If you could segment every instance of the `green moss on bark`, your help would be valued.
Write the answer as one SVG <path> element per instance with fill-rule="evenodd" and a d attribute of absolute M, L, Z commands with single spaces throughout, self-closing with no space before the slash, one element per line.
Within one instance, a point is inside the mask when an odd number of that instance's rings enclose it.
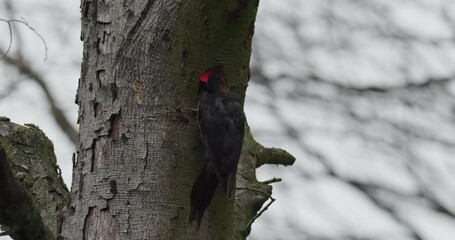
<path fill-rule="evenodd" d="M 33 204 L 29 206 L 31 213 L 31 220 L 36 221 L 39 219 L 32 219 L 40 216 L 45 225 L 55 236 L 57 235 L 62 214 L 67 205 L 68 199 L 68 191 L 60 175 L 60 170 L 57 165 L 52 142 L 46 136 L 37 126 L 30 124 L 23 126 L 12 123 L 6 120 L 0 121 L 0 144 L 5 150 L 8 157 L 12 164 L 13 173 L 16 179 L 21 182 L 25 188 L 27 195 L 27 201 Z M 35 211 L 40 213 L 36 216 L 32 214 Z M 18 226 L 9 226 L 13 230 Z"/>
<path fill-rule="evenodd" d="M 197 107 L 198 75 L 207 69 L 217 66 L 222 66 L 229 89 L 244 99 L 249 75 L 249 64 L 251 53 L 251 41 L 254 30 L 254 23 L 257 11 L 258 1 L 233 0 L 229 1 L 204 1 L 200 0 L 196 2 L 187 2 L 182 4 L 171 28 L 163 29 L 162 36 L 168 53 L 163 55 L 168 57 L 164 60 L 168 66 L 166 74 L 169 81 L 162 83 L 166 89 L 172 89 L 170 103 L 170 111 L 181 116 L 180 120 L 170 119 L 165 136 L 182 150 L 177 152 L 173 149 L 168 154 L 180 156 L 186 169 L 178 171 L 190 173 L 179 177 L 184 178 L 186 182 L 193 183 L 201 170 L 203 159 L 203 148 L 200 142 L 196 121 L 196 117 L 189 109 Z M 201 228 L 210 231 L 208 235 L 216 239 L 222 239 L 227 236 L 234 236 L 234 199 L 227 199 L 222 192 L 218 189 L 206 213 Z M 183 216 L 179 221 L 187 221 L 187 216 Z M 176 196 L 181 189 L 175 189 Z M 186 204 L 189 208 L 189 198 Z M 191 196 L 189 191 L 186 196 Z M 190 190 L 191 186 L 185 189 Z"/>

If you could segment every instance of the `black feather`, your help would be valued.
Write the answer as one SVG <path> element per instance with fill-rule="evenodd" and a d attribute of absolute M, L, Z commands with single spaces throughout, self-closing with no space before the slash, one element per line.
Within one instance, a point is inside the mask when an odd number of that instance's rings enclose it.
<path fill-rule="evenodd" d="M 243 111 L 243 107 L 240 101 L 232 96 L 225 94 L 212 94 L 208 93 L 201 95 L 199 110 L 199 124 L 205 147 L 205 152 L 206 156 L 213 164 L 215 172 L 219 180 L 225 191 L 227 196 L 231 196 L 234 186 L 237 167 L 240 156 L 243 143 L 245 118 Z"/>
<path fill-rule="evenodd" d="M 218 78 L 214 75 L 209 78 L 206 87 L 202 86 L 199 100 L 198 115 L 198 123 L 201 136 L 205 149 L 205 158 L 206 162 L 203 170 L 193 185 L 191 196 L 190 222 L 197 221 L 199 227 L 203 214 L 209 204 L 218 184 L 221 184 L 227 196 L 231 197 L 235 187 L 235 177 L 243 143 L 245 119 L 242 102 L 237 98 L 227 93 L 223 93 L 219 88 Z"/>
<path fill-rule="evenodd" d="M 210 202 L 217 187 L 219 183 L 218 179 L 216 175 L 210 162 L 207 162 L 199 176 L 195 182 L 192 189 L 191 196 L 191 205 L 189 219 L 190 223 L 196 220 L 198 228 L 199 228 L 203 214 Z"/>

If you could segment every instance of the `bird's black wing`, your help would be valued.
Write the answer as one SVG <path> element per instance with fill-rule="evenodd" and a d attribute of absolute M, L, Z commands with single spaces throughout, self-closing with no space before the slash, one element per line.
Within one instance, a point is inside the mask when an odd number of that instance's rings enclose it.
<path fill-rule="evenodd" d="M 225 189 L 228 196 L 231 195 L 234 184 L 236 171 L 240 155 L 243 142 L 245 118 L 243 111 L 243 104 L 237 99 L 228 95 L 207 96 L 207 99 L 201 99 L 202 101 L 206 100 L 211 102 L 211 104 L 200 104 L 199 123 L 201 132 L 205 145 L 207 158 L 212 161 L 215 172 L 221 184 Z"/>
<path fill-rule="evenodd" d="M 221 171 L 223 174 L 227 174 L 226 186 L 225 186 L 227 195 L 230 197 L 232 193 L 233 189 L 235 185 L 235 177 L 239 160 L 241 153 L 243 143 L 244 135 L 244 126 L 246 121 L 243 109 L 243 105 L 237 98 L 229 97 L 225 104 L 228 114 L 229 123 L 227 124 L 228 128 L 224 137 L 224 143 L 223 148 L 226 154 L 224 154 L 221 163 Z"/>

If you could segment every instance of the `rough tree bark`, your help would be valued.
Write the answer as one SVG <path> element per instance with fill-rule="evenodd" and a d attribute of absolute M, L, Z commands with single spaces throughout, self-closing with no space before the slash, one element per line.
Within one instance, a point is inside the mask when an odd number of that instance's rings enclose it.
<path fill-rule="evenodd" d="M 199 170 L 202 157 L 194 116 L 188 109 L 197 107 L 197 74 L 216 65 L 223 67 L 231 89 L 244 95 L 247 82 L 251 40 L 258 1 L 178 1 L 145 1 L 82 1 L 82 36 L 84 43 L 84 53 L 81 77 L 76 100 L 79 105 L 80 138 L 77 153 L 77 162 L 73 177 L 71 212 L 64 225 L 64 237 L 70 239 L 192 239 L 201 238 L 230 239 L 234 234 L 233 205 L 218 193 L 208 213 L 209 221 L 205 220 L 199 232 L 188 224 L 188 207 L 191 185 Z"/>
<path fill-rule="evenodd" d="M 251 225 L 264 202 L 272 197 L 270 183 L 280 181 L 276 179 L 262 183 L 256 180 L 255 169 L 265 163 L 291 165 L 295 159 L 284 151 L 264 148 L 254 141 L 248 128 L 237 177 L 237 189 L 235 199 L 228 200 L 219 189 L 206 212 L 199 231 L 193 226 L 188 224 L 189 200 L 192 184 L 200 171 L 203 157 L 194 111 L 197 103 L 197 75 L 206 69 L 218 66 L 223 67 L 230 90 L 244 97 L 249 75 L 249 62 L 258 0 L 249 1 L 243 0 L 216 1 L 206 0 L 189 1 L 177 0 L 173 1 L 159 0 L 152 1 L 82 0 L 82 39 L 84 43 L 83 61 L 76 102 L 79 106 L 79 116 L 80 132 L 73 172 L 73 179 L 68 210 L 59 210 L 59 214 L 65 213 L 61 232 L 52 228 L 54 236 L 65 239 L 244 239 L 249 234 Z"/>
<path fill-rule="evenodd" d="M 181 1 L 152 0 L 148 1 L 82 1 L 82 38 L 84 42 L 84 53 L 81 77 L 76 101 L 79 105 L 80 138 L 77 153 L 77 164 L 74 170 L 71 197 L 70 215 L 64 223 L 64 237 L 70 239 L 199 239 L 233 239 L 234 233 L 233 204 L 218 192 L 215 197 L 199 232 L 187 224 L 189 199 L 192 183 L 199 172 L 202 153 L 194 115 L 188 109 L 196 107 L 197 77 L 200 72 L 215 66 L 223 66 L 230 89 L 244 97 L 248 79 L 251 44 L 258 1 L 233 0 L 229 1 Z"/>
<path fill-rule="evenodd" d="M 48 240 L 55 239 L 59 231 L 64 211 L 68 203 L 68 191 L 62 180 L 59 169 L 57 165 L 52 143 L 39 128 L 33 125 L 22 126 L 11 122 L 7 118 L 1 117 L 0 122 L 0 223 L 3 231 L 15 239 L 25 239 Z"/>

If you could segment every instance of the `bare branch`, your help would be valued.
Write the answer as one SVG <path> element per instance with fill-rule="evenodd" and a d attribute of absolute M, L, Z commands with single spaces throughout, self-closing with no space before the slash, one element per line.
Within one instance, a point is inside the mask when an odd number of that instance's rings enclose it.
<path fill-rule="evenodd" d="M 10 39 L 8 47 L 6 51 L 2 54 L 3 56 L 0 60 L 0 61 L 6 58 L 12 46 L 13 38 L 13 33 L 11 25 L 13 23 L 19 23 L 26 26 L 29 29 L 36 35 L 39 37 L 43 44 L 45 49 L 45 54 L 44 61 L 47 60 L 48 48 L 45 40 L 40 33 L 39 33 L 31 26 L 28 23 L 24 18 L 19 19 L 21 20 L 15 19 L 11 19 L 9 20 L 0 18 L 0 22 L 4 22 L 7 23 L 9 29 Z"/>
<path fill-rule="evenodd" d="M 0 93 L 0 99 L 1 101 L 4 97 L 5 98 L 14 92 L 22 81 L 21 79 L 17 80 L 13 80 L 9 85 L 5 87 L 7 89 L 2 93 Z"/>
<path fill-rule="evenodd" d="M 46 82 L 40 75 L 40 74 L 33 69 L 27 64 L 23 61 L 12 57 L 7 55 L 4 55 L 5 62 L 17 68 L 19 72 L 23 75 L 36 82 L 41 88 L 44 92 L 47 100 L 51 108 L 52 115 L 60 128 L 66 135 L 71 141 L 74 145 L 76 143 L 78 132 L 73 126 L 64 114 L 62 109 L 59 108 L 52 94 L 46 84 Z"/>
<path fill-rule="evenodd" d="M 270 202 L 259 211 L 248 223 L 245 228 L 245 230 L 251 227 L 252 223 L 264 213 L 273 203 L 276 199 L 274 198 L 269 194 L 263 191 L 257 189 L 247 188 L 238 188 L 236 189 L 242 190 L 246 190 L 255 192 L 268 197 L 269 200 L 270 198 Z"/>
<path fill-rule="evenodd" d="M 334 87 L 340 90 L 358 93 L 387 93 L 390 91 L 404 89 L 402 90 L 417 89 L 423 89 L 429 87 L 433 85 L 439 85 L 447 83 L 451 81 L 455 80 L 455 75 L 444 76 L 440 77 L 432 77 L 416 82 L 412 82 L 406 83 L 402 85 L 392 86 L 357 86 L 340 83 L 339 82 L 326 79 L 314 73 L 311 73 L 308 75 L 300 77 L 293 76 L 287 73 L 282 73 L 275 77 L 276 79 L 272 79 L 264 74 L 262 70 L 258 67 L 251 68 L 251 74 L 252 78 L 256 78 L 261 80 L 257 82 L 267 86 L 271 82 L 276 81 L 282 79 L 287 79 L 292 80 L 303 83 L 308 82 L 316 82 L 322 84 L 326 84 Z"/>
<path fill-rule="evenodd" d="M 274 164 L 286 166 L 291 166 L 289 165 L 295 164 L 294 163 L 296 159 L 290 154 L 286 151 L 282 149 L 274 148 L 262 148 L 258 153 L 258 162 L 257 167 L 258 167 L 264 164 Z"/>
<path fill-rule="evenodd" d="M 274 177 L 274 178 L 264 181 L 263 181 L 259 183 L 266 184 L 270 184 L 280 182 L 283 180 L 280 178 L 278 178 Z"/>

